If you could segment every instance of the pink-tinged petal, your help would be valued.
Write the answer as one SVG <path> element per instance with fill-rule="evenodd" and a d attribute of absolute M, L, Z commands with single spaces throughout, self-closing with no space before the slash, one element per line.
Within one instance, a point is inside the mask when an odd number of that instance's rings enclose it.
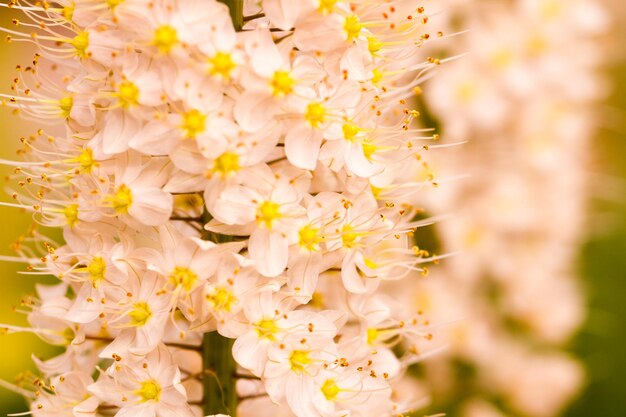
<path fill-rule="evenodd" d="M 269 397 L 274 403 L 278 403 L 284 400 L 285 396 L 286 384 L 288 386 L 291 375 L 288 373 L 281 377 L 264 379 L 264 387 Z"/>
<path fill-rule="evenodd" d="M 319 313 L 329 321 L 332 322 L 337 329 L 342 328 L 347 322 L 350 318 L 350 316 L 347 312 L 338 310 L 324 310 Z"/>
<path fill-rule="evenodd" d="M 94 321 L 103 310 L 103 306 L 100 301 L 100 297 L 98 291 L 89 283 L 83 283 L 77 295 L 74 303 L 66 315 L 67 319 L 76 323 L 88 323 Z"/>
<path fill-rule="evenodd" d="M 213 42 L 218 41 L 224 38 L 230 39 L 235 37 L 235 33 L 228 10 L 224 3 L 214 2 L 207 3 L 206 0 L 187 0 L 177 4 L 177 9 L 178 13 L 171 16 L 177 24 L 176 27 L 181 29 L 181 40 L 189 44 L 202 44 L 206 42 Z M 210 21 L 210 26 L 206 23 Z"/>
<path fill-rule="evenodd" d="M 321 66 L 318 60 L 310 56 L 305 55 L 301 55 L 294 60 L 293 67 L 292 76 L 302 84 L 306 86 L 322 81 L 327 75 L 327 74 Z M 311 91 L 308 87 L 302 90 L 305 94 Z"/>
<path fill-rule="evenodd" d="M 141 105 L 148 106 L 158 106 L 164 104 L 163 95 L 163 79 L 162 75 L 155 71 L 140 71 L 141 75 L 132 80 L 135 83 L 139 90 L 139 98 L 138 100 Z"/>
<path fill-rule="evenodd" d="M 249 55 L 252 62 L 252 68 L 257 74 L 267 78 L 271 77 L 275 71 L 281 67 L 283 59 L 277 47 L 269 30 L 258 30 L 247 33 L 245 46 L 246 51 Z"/>
<path fill-rule="evenodd" d="M 56 395 L 71 397 L 82 399 L 87 386 L 91 385 L 93 381 L 89 374 L 79 371 L 67 372 L 63 377 L 64 379 L 63 384 L 58 384 L 57 378 L 52 379 L 56 388 Z"/>
<path fill-rule="evenodd" d="M 233 356 L 235 360 L 239 365 L 253 373 L 255 375 L 260 377 L 263 373 L 267 359 L 267 351 L 268 341 L 259 339 L 259 337 L 255 330 L 251 330 L 238 338 L 236 340 L 233 346 Z"/>
<path fill-rule="evenodd" d="M 148 187 L 160 187 L 168 181 L 171 171 L 171 164 L 162 158 L 151 158 L 147 164 L 142 163 L 141 159 L 137 162 L 142 164 L 136 172 L 136 177 L 131 180 L 125 180 L 126 183 L 131 183 L 135 186 Z M 129 167 L 123 167 L 127 172 Z"/>
<path fill-rule="evenodd" d="M 207 170 L 207 161 L 203 157 L 198 147 L 197 143 L 191 140 L 184 140 L 168 155 L 176 167 L 185 172 L 191 174 L 205 174 Z M 206 182 L 206 178 L 199 182 Z M 199 190 L 204 187 L 198 187 Z"/>
<path fill-rule="evenodd" d="M 165 121 L 157 120 L 148 123 L 131 138 L 129 142 L 129 147 L 149 155 L 167 155 L 172 151 L 179 141 L 182 135 L 178 128 L 174 128 Z"/>
<path fill-rule="evenodd" d="M 277 27 L 284 30 L 288 30 L 293 28 L 300 12 L 302 1 L 284 0 L 265 0 L 263 3 L 263 10 L 273 24 Z"/>
<path fill-rule="evenodd" d="M 156 408 L 155 404 L 142 403 L 137 405 L 129 405 L 122 408 L 115 414 L 115 417 L 157 417 Z"/>
<path fill-rule="evenodd" d="M 211 214 L 218 220 L 228 225 L 245 225 L 255 220 L 256 206 L 253 202 L 257 197 L 256 193 L 244 187 L 238 186 L 226 188 L 221 194 L 212 208 Z"/>
<path fill-rule="evenodd" d="M 344 258 L 342 265 L 341 275 L 344 286 L 346 289 L 348 291 L 355 294 L 362 294 L 366 292 L 367 288 L 363 280 L 356 267 L 353 254 L 347 254 Z"/>
<path fill-rule="evenodd" d="M 99 144 L 99 147 L 105 154 L 110 155 L 121 153 L 128 150 L 130 140 L 141 130 L 141 122 L 127 114 L 121 112 L 111 112 L 106 119 L 102 129 L 92 140 L 95 144 Z"/>
<path fill-rule="evenodd" d="M 114 380 L 107 376 L 102 375 L 97 382 L 87 387 L 88 391 L 101 401 L 111 403 L 118 405 L 123 405 L 122 401 L 123 395 L 119 392 L 119 388 L 114 381 Z"/>
<path fill-rule="evenodd" d="M 337 329 L 333 322 L 324 315 L 304 310 L 296 310 L 289 313 L 288 319 L 285 320 L 284 325 L 285 329 L 291 327 L 294 329 L 292 332 L 300 331 L 304 334 L 308 333 L 308 329 L 306 326 L 302 326 L 302 323 L 314 323 L 315 334 L 331 339 L 337 334 Z"/>
<path fill-rule="evenodd" d="M 95 122 L 95 112 L 94 108 L 91 103 L 85 100 L 80 100 L 81 96 L 77 96 L 78 100 L 75 101 L 70 114 L 70 118 L 74 120 L 83 126 L 92 126 Z"/>
<path fill-rule="evenodd" d="M 230 242 L 217 245 L 198 238 L 191 238 L 197 243 L 200 248 L 199 252 L 195 254 L 191 261 L 190 266 L 194 271 L 201 271 L 202 276 L 209 276 L 214 274 L 219 264 L 219 260 L 223 259 L 232 253 L 232 254 L 240 252 L 245 246 L 245 242 Z M 209 246 L 209 244 L 213 244 L 215 246 Z"/>
<path fill-rule="evenodd" d="M 73 411 L 74 415 L 83 417 L 96 417 L 96 411 L 99 405 L 99 400 L 95 397 L 90 397 L 73 407 L 72 411 Z"/>
<path fill-rule="evenodd" d="M 293 256 L 293 264 L 290 265 L 289 270 L 289 285 L 296 293 L 299 297 L 303 297 L 309 299 L 315 291 L 320 273 L 322 269 L 322 254 L 315 252 L 310 253 L 298 253 Z"/>
<path fill-rule="evenodd" d="M 204 191 L 207 182 L 205 177 L 200 174 L 192 174 L 181 171 L 177 171 L 172 176 L 165 186 L 163 188 L 164 191 L 172 193 L 192 193 Z"/>
<path fill-rule="evenodd" d="M 320 150 L 320 154 L 318 158 L 321 162 L 331 170 L 337 172 L 343 167 L 344 163 L 344 156 L 346 145 L 344 140 L 331 140 L 333 141 L 328 141 L 323 144 Z"/>
<path fill-rule="evenodd" d="M 172 405 L 161 403 L 157 406 L 156 412 L 158 417 L 195 417 L 194 413 L 190 407 L 187 403 Z"/>
<path fill-rule="evenodd" d="M 67 295 L 68 284 L 64 282 L 54 285 L 50 285 L 36 284 L 35 286 L 37 293 L 41 299 L 49 300 L 51 299 L 65 297 L 66 293 Z"/>
<path fill-rule="evenodd" d="M 249 245 L 250 258 L 255 262 L 255 266 L 258 272 L 267 277 L 276 277 L 284 271 L 287 265 L 288 257 L 288 239 L 282 232 L 276 231 L 271 231 L 264 227 L 260 227 L 250 236 Z"/>
<path fill-rule="evenodd" d="M 284 352 L 283 357 L 273 358 L 272 355 L 272 350 L 275 350 L 270 348 L 269 355 L 269 359 L 267 363 L 264 371 L 263 378 L 267 381 L 277 379 L 284 379 L 288 375 L 291 370 L 291 365 L 288 358 L 289 352 Z"/>
<path fill-rule="evenodd" d="M 128 350 L 135 355 L 144 355 L 150 353 L 162 340 L 165 327 L 168 316 L 169 315 L 161 313 L 162 314 L 156 314 L 151 317 L 146 325 L 137 329 L 135 340 L 132 347 Z"/>
<path fill-rule="evenodd" d="M 135 339 L 135 331 L 132 329 L 124 329 L 120 334 L 99 353 L 99 357 L 105 359 L 110 359 L 113 354 L 122 354 L 119 352 L 124 352 L 134 343 Z"/>
<path fill-rule="evenodd" d="M 297 417 L 318 417 L 321 415 L 312 401 L 315 390 L 320 390 L 320 387 L 315 387 L 313 378 L 293 378 L 288 385 L 287 383 L 285 394 L 288 405 Z"/>
<path fill-rule="evenodd" d="M 402 370 L 402 366 L 398 358 L 391 350 L 383 348 L 378 350 L 377 355 L 372 356 L 373 361 L 372 368 L 377 370 L 387 372 L 390 378 L 394 378 L 395 376 L 399 375 Z"/>
<path fill-rule="evenodd" d="M 132 189 L 133 201 L 129 209 L 129 214 L 142 223 L 148 226 L 156 226 L 164 224 L 169 220 L 173 210 L 173 199 L 172 195 L 164 191 L 160 188 L 146 188 Z"/>
<path fill-rule="evenodd" d="M 260 163 L 246 169 L 245 175 L 242 179 L 242 184 L 260 192 L 270 191 L 274 188 L 276 181 L 275 173 L 266 163 Z"/>
<path fill-rule="evenodd" d="M 236 102 L 234 112 L 236 120 L 242 129 L 248 132 L 254 132 L 258 131 L 270 122 L 277 113 L 279 109 L 275 101 L 271 96 L 267 94 L 250 92 L 242 94 Z"/>
<path fill-rule="evenodd" d="M 322 140 L 321 133 L 312 129 L 302 128 L 295 128 L 287 132 L 285 139 L 285 153 L 290 163 L 299 168 L 310 170 L 314 170 L 317 164 L 318 157 Z"/>
<path fill-rule="evenodd" d="M 211 231 L 219 234 L 231 236 L 248 236 L 252 234 L 255 229 L 255 223 L 250 223 L 246 225 L 228 225 L 214 219 L 205 225 L 205 230 Z"/>
<path fill-rule="evenodd" d="M 209 111 L 219 108 L 222 104 L 224 96 L 220 88 L 216 88 L 212 80 L 196 70 L 187 69 L 180 72 L 177 76 L 172 87 L 172 92 L 175 98 L 184 102 L 187 108 L 198 110 L 205 114 Z"/>
<path fill-rule="evenodd" d="M 365 81 L 372 78 L 371 71 L 371 55 L 368 50 L 363 51 L 363 48 L 353 47 L 348 49 L 342 58 L 341 61 L 340 67 L 342 71 L 346 71 L 349 75 L 350 80 Z"/>
<path fill-rule="evenodd" d="M 353 173 L 361 177 L 367 178 L 380 172 L 382 168 L 374 164 L 366 158 L 361 144 L 354 143 L 350 143 L 347 147 L 345 155 L 345 163 L 348 169 Z"/>
<path fill-rule="evenodd" d="M 325 52 L 335 48 L 345 42 L 344 32 L 340 29 L 344 23 L 343 18 L 338 13 L 333 13 L 321 19 L 313 19 L 308 22 L 302 22 L 298 27 L 294 34 L 294 42 L 297 47 L 304 51 L 320 51 Z"/>

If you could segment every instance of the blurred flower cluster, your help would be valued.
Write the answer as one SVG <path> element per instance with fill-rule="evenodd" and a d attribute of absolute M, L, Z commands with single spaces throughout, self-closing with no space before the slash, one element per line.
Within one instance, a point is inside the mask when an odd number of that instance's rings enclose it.
<path fill-rule="evenodd" d="M 415 298 L 434 322 L 457 322 L 441 330 L 449 342 L 449 350 L 423 363 L 424 380 L 435 396 L 455 409 L 458 416 L 476 417 L 514 415 L 545 417 L 558 415 L 584 384 L 584 372 L 579 361 L 563 350 L 585 317 L 585 304 L 576 274 L 576 257 L 586 229 L 586 203 L 589 185 L 588 164 L 597 121 L 594 106 L 607 92 L 600 70 L 606 58 L 598 40 L 608 28 L 608 17 L 596 1 L 531 0 L 499 1 L 445 1 L 446 16 L 440 19 L 442 25 L 458 24 L 469 31 L 456 42 L 446 43 L 447 53 L 460 58 L 442 67 L 423 90 L 428 109 L 440 123 L 443 137 L 451 143 L 468 142 L 433 162 L 435 175 L 468 174 L 468 178 L 443 187 L 429 206 L 433 212 L 451 212 L 450 219 L 438 224 L 438 239 L 444 251 L 461 252 L 436 269 L 434 278 L 417 289 Z"/>

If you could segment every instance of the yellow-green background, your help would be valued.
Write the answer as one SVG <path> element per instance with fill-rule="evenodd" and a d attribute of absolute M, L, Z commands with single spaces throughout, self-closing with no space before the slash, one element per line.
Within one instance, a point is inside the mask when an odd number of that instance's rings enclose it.
<path fill-rule="evenodd" d="M 626 51 L 620 44 L 626 43 L 626 34 L 616 29 L 612 35 L 612 62 L 606 70 L 614 85 L 614 90 L 609 100 L 597 109 L 604 117 L 598 137 L 593 141 L 594 163 L 590 173 L 595 183 L 590 226 L 590 237 L 581 251 L 579 269 L 588 289 L 589 305 L 589 320 L 570 348 L 587 363 L 589 380 L 587 388 L 566 414 L 567 417 L 626 417 L 626 63 L 618 56 Z M 0 378 L 11 382 L 19 372 L 32 368 L 31 354 L 46 357 L 51 355 L 51 349 L 31 334 L 0 336 Z M 23 315 L 13 312 L 13 307 L 19 305 L 21 296 L 33 291 L 34 285 L 41 278 L 17 274 L 20 265 L 0 262 L 0 323 L 20 324 L 25 322 Z M 13 158 L 19 137 L 34 132 L 36 126 L 26 124 L 13 116 L 9 109 L 0 109 L 0 157 Z M 28 227 L 29 217 L 14 209 L 0 207 L 0 255 L 10 255 L 9 245 Z M 1 43 L 0 48 L 0 92 L 9 92 L 10 83 L 15 74 L 14 68 L 17 63 L 28 63 L 29 56 L 20 52 L 20 45 Z M 0 388 L 0 415 L 25 411 L 26 405 L 20 397 Z M 6 13 L 0 13 L 0 26 L 10 26 Z M 0 201 L 11 201 L 5 193 Z M 3 177 L 10 171 L 2 168 L 1 173 Z M 623 0 L 615 1 L 616 11 Z M 596 231 L 594 225 L 601 226 Z"/>
<path fill-rule="evenodd" d="M 0 378 L 12 382 L 19 373 L 32 368 L 31 354 L 48 358 L 54 350 L 31 334 L 11 334 L 0 336 Z M 26 324 L 25 316 L 14 311 L 14 307 L 19 307 L 21 297 L 34 291 L 34 285 L 38 282 L 52 282 L 51 280 L 29 275 L 18 274 L 25 266 L 21 264 L 0 262 L 0 323 Z M 20 145 L 19 138 L 37 131 L 37 126 L 25 122 L 14 116 L 9 108 L 0 108 L 0 159 L 17 159 L 15 151 Z M 9 247 L 20 235 L 26 231 L 30 223 L 30 215 L 13 208 L 0 207 L 0 255 L 13 255 Z M 15 66 L 19 64 L 28 64 L 31 58 L 30 54 L 25 52 L 23 44 L 0 42 L 0 93 L 9 93 L 12 80 L 16 75 Z M 25 402 L 18 396 L 0 387 L 0 415 L 25 411 Z M 0 201 L 11 202 L 11 198 L 6 192 L 7 186 L 15 187 L 15 181 L 5 178 L 12 170 L 6 167 L 0 167 L 0 182 L 2 186 L 0 193 Z M 0 26 L 6 27 L 11 25 L 6 13 L 0 13 Z"/>

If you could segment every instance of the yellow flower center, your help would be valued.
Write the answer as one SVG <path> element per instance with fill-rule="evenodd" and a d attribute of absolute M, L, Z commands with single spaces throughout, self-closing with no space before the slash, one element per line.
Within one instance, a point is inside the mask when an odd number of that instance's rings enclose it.
<path fill-rule="evenodd" d="M 209 58 L 209 63 L 211 66 L 209 73 L 214 76 L 218 75 L 226 79 L 230 78 L 231 73 L 236 67 L 236 63 L 234 62 L 230 53 L 222 52 L 217 52 L 213 57 Z"/>
<path fill-rule="evenodd" d="M 371 161 L 372 156 L 376 151 L 378 149 L 376 145 L 375 145 L 370 142 L 363 142 L 362 145 L 364 155 L 367 159 Z"/>
<path fill-rule="evenodd" d="M 132 305 L 134 306 L 133 310 L 129 313 L 129 317 L 132 325 L 140 327 L 146 325 L 152 315 L 151 307 L 145 302 L 139 302 Z"/>
<path fill-rule="evenodd" d="M 337 385 L 333 379 L 327 379 L 324 383 L 321 388 L 321 390 L 325 397 L 327 401 L 334 401 L 339 393 L 340 389 Z"/>
<path fill-rule="evenodd" d="M 313 251 L 317 249 L 317 245 L 321 242 L 322 239 L 319 235 L 319 229 L 313 227 L 309 225 L 306 225 L 299 230 L 299 245 L 309 250 L 309 251 Z"/>
<path fill-rule="evenodd" d="M 547 19 L 552 19 L 558 16 L 562 12 L 563 6 L 563 2 L 555 0 L 548 0 L 544 1 L 540 9 L 541 16 Z"/>
<path fill-rule="evenodd" d="M 284 97 L 292 93 L 295 82 L 295 80 L 291 77 L 290 73 L 286 71 L 278 70 L 274 74 L 270 83 L 271 88 L 272 86 L 274 96 L 280 96 Z"/>
<path fill-rule="evenodd" d="M 153 401 L 158 401 L 161 393 L 161 387 L 159 383 L 153 380 L 149 380 L 141 383 L 141 385 L 139 389 L 135 391 L 135 394 L 139 396 L 142 402 Z"/>
<path fill-rule="evenodd" d="M 383 188 L 378 187 L 371 185 L 370 184 L 370 188 L 372 192 L 372 194 L 377 200 L 380 196 L 380 195 L 383 190 Z"/>
<path fill-rule="evenodd" d="M 343 245 L 348 248 L 351 248 L 355 246 L 357 239 L 360 235 L 352 229 L 354 228 L 348 225 L 344 225 L 342 229 L 342 233 L 341 231 Z"/>
<path fill-rule="evenodd" d="M 77 223 L 78 219 L 78 204 L 70 204 L 65 207 L 63 211 L 64 216 L 68 225 L 72 227 Z"/>
<path fill-rule="evenodd" d="M 233 173 L 237 171 L 241 168 L 239 164 L 239 155 L 235 153 L 230 152 L 226 152 L 216 159 L 214 162 L 213 172 L 217 172 L 224 178 Z"/>
<path fill-rule="evenodd" d="M 70 116 L 71 111 L 73 107 L 73 99 L 72 95 L 61 98 L 59 101 L 59 107 L 64 118 L 69 118 Z"/>
<path fill-rule="evenodd" d="M 352 15 L 345 18 L 344 29 L 347 35 L 348 40 L 353 40 L 358 37 L 363 27 L 359 17 L 356 15 Z"/>
<path fill-rule="evenodd" d="M 85 148 L 77 158 L 76 161 L 79 164 L 83 171 L 90 172 L 95 164 L 93 157 L 93 152 L 91 148 Z"/>
<path fill-rule="evenodd" d="M 119 84 L 118 89 L 116 95 L 122 107 L 127 108 L 139 104 L 139 96 L 140 92 L 137 86 L 133 83 L 129 81 L 125 81 Z"/>
<path fill-rule="evenodd" d="M 183 116 L 183 123 L 182 127 L 185 131 L 187 137 L 193 139 L 200 133 L 206 130 L 205 124 L 207 116 L 195 109 L 187 112 Z"/>
<path fill-rule="evenodd" d="M 320 0 L 320 4 L 318 9 L 320 12 L 325 14 L 333 12 L 335 6 L 338 0 Z"/>
<path fill-rule="evenodd" d="M 548 47 L 548 40 L 543 36 L 538 34 L 530 37 L 528 41 L 528 52 L 534 55 L 539 55 L 545 52 Z"/>
<path fill-rule="evenodd" d="M 477 93 L 477 88 L 473 83 L 469 82 L 465 82 L 457 87 L 457 95 L 460 100 L 465 103 L 468 103 L 473 100 Z"/>
<path fill-rule="evenodd" d="M 378 69 L 374 69 L 373 71 L 372 69 L 372 78 L 371 80 L 373 84 L 377 84 L 381 82 L 384 77 L 384 75 L 382 71 Z"/>
<path fill-rule="evenodd" d="M 374 269 L 378 268 L 379 265 L 371 259 L 368 258 L 364 258 L 364 265 L 371 269 Z"/>
<path fill-rule="evenodd" d="M 219 287 L 213 294 L 207 295 L 207 299 L 211 305 L 213 309 L 217 311 L 231 312 L 232 306 L 237 300 L 233 293 L 228 289 L 223 287 Z"/>
<path fill-rule="evenodd" d="M 352 142 L 360 132 L 360 128 L 355 124 L 351 122 L 348 122 L 342 126 L 342 129 L 345 140 Z"/>
<path fill-rule="evenodd" d="M 483 231 L 478 227 L 474 227 L 467 230 L 464 236 L 463 242 L 467 248 L 476 248 L 480 244 L 484 237 Z"/>
<path fill-rule="evenodd" d="M 132 193 L 130 189 L 126 185 L 122 184 L 123 185 L 119 186 L 115 194 L 110 196 L 109 200 L 112 204 L 112 208 L 119 214 L 128 214 L 129 209 L 132 204 L 133 200 Z"/>
<path fill-rule="evenodd" d="M 309 103 L 306 109 L 305 116 L 304 114 L 305 119 L 311 126 L 315 128 L 325 121 L 326 110 L 323 104 L 319 103 Z"/>
<path fill-rule="evenodd" d="M 291 354 L 289 359 L 290 361 L 292 371 L 299 373 L 303 371 L 311 362 L 309 355 L 309 351 L 298 350 L 294 350 Z"/>
<path fill-rule="evenodd" d="M 87 271 L 95 289 L 100 282 L 104 280 L 106 272 L 106 265 L 105 260 L 101 257 L 94 257 L 87 267 Z"/>
<path fill-rule="evenodd" d="M 80 33 L 73 38 L 70 42 L 72 46 L 73 46 L 75 50 L 75 54 L 80 58 L 85 58 L 87 55 L 87 49 L 89 45 L 89 33 L 85 31 Z"/>
<path fill-rule="evenodd" d="M 368 328 L 366 334 L 367 332 L 367 343 L 371 345 L 378 339 L 379 335 L 379 331 L 375 328 Z"/>
<path fill-rule="evenodd" d="M 109 7 L 113 9 L 122 3 L 123 3 L 124 0 L 106 0 L 106 2 Z"/>
<path fill-rule="evenodd" d="M 371 36 L 367 38 L 368 40 L 368 48 L 369 52 L 373 55 L 380 51 L 383 47 L 383 43 L 375 37 Z"/>
<path fill-rule="evenodd" d="M 507 67 L 512 61 L 514 57 L 512 52 L 508 50 L 503 49 L 495 52 L 496 53 L 492 54 L 491 60 L 495 66 L 499 68 L 499 69 L 503 69 Z"/>
<path fill-rule="evenodd" d="M 280 205 L 276 203 L 270 201 L 266 201 L 259 205 L 257 209 L 257 213 L 256 218 L 258 223 L 264 223 L 268 229 L 271 229 L 274 221 L 282 217 L 282 215 L 280 212 Z"/>
<path fill-rule="evenodd" d="M 258 337 L 267 339 L 273 341 L 275 340 L 274 335 L 281 329 L 277 325 L 275 319 L 264 319 L 255 324 Z"/>
<path fill-rule="evenodd" d="M 178 38 L 176 30 L 172 27 L 168 25 L 163 25 L 156 29 L 154 33 L 153 44 L 155 46 L 163 53 L 167 53 L 171 51 L 174 46 L 178 43 Z"/>
<path fill-rule="evenodd" d="M 198 277 L 193 271 L 186 267 L 175 267 L 169 278 L 172 283 L 177 286 L 182 286 L 184 290 L 189 291 L 193 288 L 194 283 L 197 281 Z"/>

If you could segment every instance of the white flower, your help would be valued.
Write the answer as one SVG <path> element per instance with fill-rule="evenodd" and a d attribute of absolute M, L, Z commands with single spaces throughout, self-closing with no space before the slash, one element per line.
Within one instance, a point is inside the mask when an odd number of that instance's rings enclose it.
<path fill-rule="evenodd" d="M 99 400 L 89 392 L 86 388 L 94 382 L 88 372 L 72 371 L 60 375 L 54 378 L 50 382 L 50 386 L 55 387 L 52 393 L 42 389 L 42 394 L 31 404 L 31 412 L 33 416 L 40 417 L 51 417 L 55 416 L 66 417 L 74 417 L 78 415 L 83 415 L 93 417 L 97 416 L 97 411 L 99 404 Z"/>
<path fill-rule="evenodd" d="M 116 416 L 131 417 L 129 416 L 156 417 L 192 416 L 194 415 L 186 400 L 186 393 L 180 382 L 180 372 L 178 368 L 172 361 L 171 355 L 165 346 L 161 345 L 146 356 L 144 360 L 138 362 L 121 365 L 112 364 L 113 369 L 110 376 L 106 374 L 102 374 L 96 383 L 89 387 L 89 391 L 100 399 L 114 404 L 121 407 Z"/>

